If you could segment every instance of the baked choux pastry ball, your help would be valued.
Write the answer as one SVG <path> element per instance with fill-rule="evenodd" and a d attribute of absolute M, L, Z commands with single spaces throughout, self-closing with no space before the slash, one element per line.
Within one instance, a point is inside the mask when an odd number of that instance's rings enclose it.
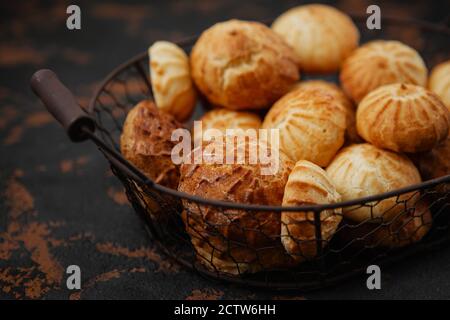
<path fill-rule="evenodd" d="M 312 4 L 295 7 L 289 10 L 278 17 L 272 24 L 272 29 L 283 37 L 288 44 L 293 47 L 300 61 L 300 70 L 312 73 L 328 73 L 337 71 L 345 59 L 358 47 L 359 39 L 359 31 L 349 16 L 333 7 L 320 4 Z"/>
<path fill-rule="evenodd" d="M 300 160 L 295 165 L 288 179 L 285 189 L 283 200 L 283 206 L 294 206 L 337 203 L 341 201 L 341 197 L 323 169 L 316 165 L 308 161 Z M 313 212 L 283 212 L 281 216 L 281 239 L 284 247 L 290 256 L 297 261 L 302 261 L 316 256 L 317 252 L 316 231 Z M 342 218 L 341 208 L 331 210 L 325 210 L 320 213 L 322 244 L 324 247 L 334 234 Z"/>
<path fill-rule="evenodd" d="M 416 163 L 421 174 L 423 180 L 429 180 L 445 176 L 450 174 L 450 135 L 445 141 L 441 143 L 430 151 L 426 153 L 417 154 L 414 159 Z M 447 189 L 450 190 L 450 183 Z"/>
<path fill-rule="evenodd" d="M 266 129 L 279 129 L 279 144 L 280 150 L 290 157 L 292 161 L 307 160 L 316 164 L 322 167 L 326 167 L 344 143 L 344 139 L 346 128 L 346 110 L 341 104 L 337 102 L 333 95 L 321 89 L 307 90 L 298 89 L 290 92 L 284 96 L 273 105 L 264 119 L 262 127 Z"/>
<path fill-rule="evenodd" d="M 427 81 L 427 69 L 423 60 L 416 50 L 398 41 L 375 40 L 367 43 L 357 49 L 344 61 L 340 75 L 340 81 L 344 90 L 355 102 L 359 102 L 371 91 L 385 84 L 400 83 L 411 84 L 425 86 Z"/>
<path fill-rule="evenodd" d="M 439 96 L 446 106 L 450 109 L 450 60 L 439 64 L 432 69 L 428 84 L 428 88 Z"/>
<path fill-rule="evenodd" d="M 207 112 L 198 120 L 201 121 L 203 134 L 205 137 L 205 131 L 209 129 L 215 129 L 220 130 L 222 134 L 226 134 L 228 129 L 241 129 L 244 135 L 248 129 L 256 130 L 256 136 L 262 123 L 260 117 L 254 113 L 242 111 L 236 111 L 222 108 L 218 108 Z M 195 140 L 202 138 L 194 136 Z M 234 134 L 238 134 L 240 132 L 233 132 Z"/>
<path fill-rule="evenodd" d="M 350 225 L 345 225 L 340 233 L 340 237 L 344 237 L 347 242 L 357 239 L 355 245 L 366 248 L 378 248 L 382 247 L 389 248 L 398 248 L 413 244 L 420 241 L 428 232 L 432 225 L 432 216 L 425 202 L 421 201 L 410 207 L 409 210 L 402 213 L 388 223 L 366 223 Z"/>
<path fill-rule="evenodd" d="M 307 81 L 301 81 L 295 86 L 293 90 L 298 89 L 308 90 L 313 89 L 320 89 L 324 90 L 329 94 L 333 96 L 335 100 L 339 103 L 345 108 L 346 112 L 346 129 L 345 138 L 347 143 L 358 143 L 363 141 L 359 136 L 356 129 L 356 109 L 352 102 L 338 86 L 334 83 L 322 80 L 309 80 Z"/>
<path fill-rule="evenodd" d="M 284 265 L 292 260 L 285 252 L 280 240 L 280 213 L 267 211 L 251 211 L 204 205 L 186 200 L 182 200 L 185 210 L 183 217 L 186 229 L 197 252 L 197 257 L 208 269 L 234 274 L 239 274 L 245 272 L 255 272 L 263 269 Z M 237 141 L 232 148 L 224 148 L 224 157 L 228 156 L 229 152 L 233 152 L 232 157 L 237 160 L 239 152 L 244 152 L 244 161 L 220 164 L 204 162 L 199 164 L 191 163 L 185 163 L 181 165 L 181 176 L 178 190 L 190 194 L 210 199 L 249 204 L 268 205 L 281 205 L 285 186 L 293 164 L 287 157 L 280 153 L 277 157 L 278 168 L 270 174 L 264 174 L 263 169 L 266 165 L 260 162 L 252 162 L 251 158 L 254 151 L 272 154 L 272 149 L 267 145 L 254 141 Z M 212 143 L 200 147 L 205 153 Z M 219 143 L 213 147 L 223 147 Z M 191 154 L 197 153 L 195 148 Z"/>
<path fill-rule="evenodd" d="M 380 194 L 419 183 L 421 182 L 420 174 L 412 162 L 405 156 L 389 151 L 381 149 L 369 144 L 356 144 L 342 149 L 327 168 L 326 172 L 344 201 Z M 390 221 L 409 206 L 415 203 L 420 195 L 417 191 L 375 202 L 371 206 L 356 206 L 343 208 L 344 217 L 356 222 L 370 221 L 372 219 L 380 218 L 384 221 Z"/>
<path fill-rule="evenodd" d="M 120 140 L 120 145 L 121 151 L 125 158 L 141 170 L 151 179 L 155 182 L 164 186 L 176 189 L 178 185 L 179 177 L 179 167 L 174 164 L 171 159 L 171 152 L 176 143 L 171 141 L 172 132 L 176 129 L 182 127 L 180 123 L 174 119 L 171 115 L 158 110 L 154 103 L 149 100 L 144 100 L 131 109 L 127 115 Z"/>
<path fill-rule="evenodd" d="M 236 20 L 230 20 L 225 22 L 218 23 L 203 32 L 193 47 L 190 58 L 191 66 L 191 73 L 194 81 L 198 88 L 212 104 L 235 110 L 265 108 L 287 92 L 294 83 L 299 80 L 298 61 L 292 48 L 288 46 L 280 36 L 262 23 Z"/>
<path fill-rule="evenodd" d="M 150 63 L 150 75 L 153 94 L 157 107 L 163 111 L 173 115 L 177 120 L 182 122 L 187 120 L 191 115 L 196 104 L 196 100 L 197 96 L 190 74 L 189 58 L 181 48 L 171 42 L 163 41 L 158 41 L 151 46 L 148 51 Z"/>
<path fill-rule="evenodd" d="M 369 93 L 360 103 L 357 110 L 357 129 L 360 136 L 377 147 L 388 149 L 393 151 L 413 153 L 430 150 L 448 137 L 450 122 L 450 111 L 442 102 L 436 94 L 420 86 L 404 84 L 393 84 L 383 86 Z"/>

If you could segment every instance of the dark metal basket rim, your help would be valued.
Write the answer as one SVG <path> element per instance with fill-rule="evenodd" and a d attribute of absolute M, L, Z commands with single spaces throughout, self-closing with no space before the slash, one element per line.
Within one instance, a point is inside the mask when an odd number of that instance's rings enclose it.
<path fill-rule="evenodd" d="M 233 209 L 282 212 L 283 211 L 314 211 L 319 212 L 326 210 L 367 204 L 398 196 L 411 192 L 418 191 L 436 186 L 442 183 L 450 183 L 450 174 L 448 175 L 384 193 L 331 204 L 291 206 L 275 206 L 248 204 L 210 199 L 189 194 L 157 184 L 146 177 L 139 169 L 122 157 L 120 153 L 113 153 L 111 156 L 125 165 L 125 169 L 129 169 L 129 173 L 140 181 L 139 182 L 163 193 L 187 200 L 196 202 L 201 204 Z M 147 54 L 146 51 L 136 55 L 127 61 L 121 64 L 108 74 L 96 89 L 93 96 L 90 101 L 87 109 L 88 113 L 92 114 L 94 110 L 96 102 L 106 86 L 116 75 L 132 65 L 137 63 L 141 60 L 146 58 Z M 450 37 L 450 29 L 449 27 L 422 20 L 385 16 L 381 19 L 388 23 L 403 25 L 415 24 L 424 29 L 432 32 L 443 33 Z M 192 44 L 199 36 L 192 36 L 175 42 L 179 46 L 184 47 Z M 367 19 L 366 15 L 349 14 L 353 19 L 359 21 Z M 270 23 L 273 19 L 263 21 L 263 23 Z M 139 175 L 134 174 L 133 172 L 139 173 Z M 100 145 L 100 149 L 105 149 Z"/>

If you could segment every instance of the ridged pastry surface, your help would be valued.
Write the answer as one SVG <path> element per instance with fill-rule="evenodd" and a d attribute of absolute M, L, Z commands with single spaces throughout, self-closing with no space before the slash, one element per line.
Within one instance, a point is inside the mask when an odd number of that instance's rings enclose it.
<path fill-rule="evenodd" d="M 171 135 L 174 130 L 182 127 L 180 123 L 174 119 L 171 115 L 158 110 L 154 103 L 149 100 L 144 100 L 131 109 L 127 115 L 120 140 L 120 145 L 121 151 L 125 158 L 142 170 L 146 175 L 154 181 L 165 186 L 176 189 L 178 185 L 179 175 L 179 168 L 171 161 L 171 152 L 176 142 L 171 142 Z"/>
<path fill-rule="evenodd" d="M 446 106 L 450 109 L 450 60 L 437 65 L 433 68 L 429 79 L 428 86 L 429 89 L 437 94 L 442 100 Z"/>
<path fill-rule="evenodd" d="M 186 121 L 191 115 L 195 106 L 197 96 L 190 74 L 189 58 L 181 48 L 171 42 L 163 41 L 158 41 L 151 46 L 148 51 L 150 63 L 150 72 L 152 89 L 156 104 L 162 111 L 172 114 L 178 121 Z"/>
<path fill-rule="evenodd" d="M 187 231 L 197 252 L 199 260 L 209 268 L 233 274 L 245 272 L 254 272 L 262 269 L 285 265 L 291 260 L 285 253 L 280 240 L 280 213 L 261 211 L 250 211 L 235 209 L 226 209 L 215 206 L 209 206 L 183 200 L 185 211 L 183 217 Z M 252 164 L 250 160 L 250 150 L 259 150 L 264 147 L 257 143 L 251 142 L 243 143 L 238 141 L 233 148 L 235 158 L 239 150 L 245 150 L 245 159 L 242 164 L 211 164 L 206 163 L 198 164 L 183 164 L 180 171 L 181 177 L 178 190 L 190 194 L 212 199 L 250 204 L 269 205 L 281 205 L 285 186 L 293 164 L 286 156 L 280 154 L 278 172 L 268 175 L 263 175 L 261 171 L 262 163 Z M 203 146 L 203 150 L 209 146 Z"/>
<path fill-rule="evenodd" d="M 300 70 L 308 72 L 324 73 L 337 71 L 346 57 L 358 46 L 359 40 L 359 31 L 349 16 L 342 12 L 330 6 L 318 4 L 313 4 L 295 7 L 289 10 L 284 13 L 275 20 L 272 25 L 272 29 L 283 37 L 287 43 L 293 47 L 300 60 Z"/>
<path fill-rule="evenodd" d="M 340 103 L 345 109 L 346 113 L 346 143 L 357 143 L 362 141 L 357 132 L 356 127 L 356 109 L 352 102 L 340 88 L 334 83 L 322 80 L 309 80 L 300 82 L 294 86 L 293 90 L 300 89 L 304 90 L 319 89 L 325 90 L 329 94 L 333 96 L 336 102 Z"/>
<path fill-rule="evenodd" d="M 364 98 L 358 106 L 357 115 L 357 125 L 358 133 L 367 141 L 379 147 L 398 152 L 408 152 L 413 153 L 430 150 L 448 137 L 450 122 L 450 112 L 436 94 L 420 86 L 403 84 L 392 84 L 383 86 L 373 91 Z"/>
<path fill-rule="evenodd" d="M 236 20 L 230 20 L 222 23 L 217 23 L 202 33 L 192 50 L 190 58 L 192 76 L 198 88 L 212 104 L 236 110 L 265 108 L 288 91 L 293 84 L 299 79 L 298 62 L 295 53 L 283 40 L 280 36 L 261 23 Z"/>
<path fill-rule="evenodd" d="M 308 161 L 300 160 L 295 165 L 288 179 L 285 189 L 283 200 L 283 206 L 293 206 L 338 203 L 341 199 L 340 195 L 324 170 L 318 166 Z M 281 236 L 282 242 L 287 252 L 297 261 L 302 261 L 316 256 L 317 250 L 314 219 L 314 212 L 283 212 L 281 216 Z M 326 210 L 320 213 L 322 241 L 323 247 L 329 241 L 335 232 L 342 218 L 341 209 L 339 208 L 334 210 Z"/>
<path fill-rule="evenodd" d="M 344 143 L 344 138 L 346 127 L 346 111 L 340 104 L 336 102 L 333 96 L 320 89 L 308 90 L 301 90 L 297 89 L 285 95 L 272 106 L 265 118 L 263 122 L 263 128 L 268 128 L 279 129 L 280 141 L 280 150 L 287 154 L 293 161 L 304 160 L 310 161 L 322 167 L 327 166 L 336 153 Z"/>
<path fill-rule="evenodd" d="M 340 75 L 340 81 L 344 90 L 355 102 L 359 102 L 371 91 L 383 85 L 395 83 L 402 83 L 426 86 L 427 78 L 427 69 L 423 60 L 416 50 L 398 41 L 375 40 L 367 43 L 356 50 L 347 58 L 343 64 Z"/>
<path fill-rule="evenodd" d="M 420 174 L 412 162 L 405 156 L 389 151 L 381 149 L 367 143 L 365 144 L 356 144 L 342 149 L 327 168 L 326 172 L 344 201 L 380 194 L 419 183 L 421 182 Z M 390 221 L 398 214 L 404 211 L 409 203 L 414 203 L 420 195 L 417 191 L 396 197 L 389 198 L 375 203 L 371 206 L 356 207 L 348 207 L 343 209 L 344 216 L 352 221 L 361 222 L 371 219 L 380 218 L 386 221 Z"/>

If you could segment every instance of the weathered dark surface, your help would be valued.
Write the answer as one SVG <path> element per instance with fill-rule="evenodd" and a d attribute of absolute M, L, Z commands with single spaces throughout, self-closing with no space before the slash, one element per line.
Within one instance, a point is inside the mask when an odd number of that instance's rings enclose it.
<path fill-rule="evenodd" d="M 102 156 L 91 143 L 72 144 L 34 96 L 29 88 L 28 81 L 34 71 L 42 67 L 51 67 L 76 94 L 81 104 L 86 105 L 96 85 L 111 69 L 131 56 L 146 49 L 155 39 L 175 39 L 197 33 L 214 22 L 230 18 L 263 19 L 276 16 L 285 9 L 294 5 L 296 1 L 288 1 L 278 4 L 273 1 L 205 1 L 191 2 L 157 2 L 144 1 L 134 4 L 128 2 L 81 2 L 82 16 L 82 31 L 68 31 L 65 26 L 67 2 L 41 3 L 36 1 L 2 2 L 0 10 L 0 191 L 2 199 L 0 203 L 0 298 L 37 299 L 90 299 L 143 298 L 147 299 L 224 298 L 450 298 L 450 248 L 407 260 L 383 272 L 382 290 L 377 292 L 367 291 L 364 278 L 353 279 L 337 287 L 306 294 L 296 293 L 259 292 L 211 282 L 180 269 L 162 256 L 150 243 L 142 224 L 129 205 L 118 181 L 110 172 Z M 420 2 L 397 5 L 390 2 L 381 4 L 382 13 L 441 21 L 450 10 L 442 2 Z M 65 267 L 75 263 L 82 268 L 83 289 L 79 292 L 71 292 L 65 289 Z M 362 13 L 371 1 L 338 1 L 337 6 L 348 11 Z"/>

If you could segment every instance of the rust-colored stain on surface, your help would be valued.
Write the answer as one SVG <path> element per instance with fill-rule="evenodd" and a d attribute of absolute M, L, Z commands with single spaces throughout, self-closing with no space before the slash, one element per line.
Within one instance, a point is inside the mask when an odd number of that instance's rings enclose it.
<path fill-rule="evenodd" d="M 41 3 L 38 1 L 18 1 L 14 2 L 16 14 L 15 19 L 14 19 L 8 23 L 2 24 L 2 32 L 14 38 L 22 40 L 27 38 L 29 32 L 38 30 L 41 31 L 54 31 L 56 26 L 62 26 L 67 18 L 66 9 L 70 2 L 65 0 L 63 1 L 56 1 L 50 6 L 43 8 Z"/>
<path fill-rule="evenodd" d="M 196 289 L 192 290 L 191 294 L 184 299 L 188 300 L 217 300 L 222 298 L 224 294 L 224 292 L 223 291 L 211 288 L 205 288 L 201 289 Z"/>
<path fill-rule="evenodd" d="M 50 225 L 46 223 L 36 222 L 21 223 L 21 221 L 27 221 L 29 216 L 34 210 L 34 200 L 32 195 L 22 183 L 18 181 L 17 176 L 12 176 L 8 182 L 4 196 L 6 205 L 9 209 L 8 216 L 8 223 L 5 232 L 0 233 L 0 238 L 2 241 L 0 244 L 0 258 L 8 259 L 15 254 L 22 254 L 26 252 L 27 256 L 33 264 L 33 269 L 26 269 L 18 267 L 14 268 L 10 267 L 0 270 L 0 280 L 3 292 L 12 294 L 15 298 L 40 298 L 52 288 L 58 287 L 63 277 L 63 269 L 59 262 L 53 256 L 50 249 L 52 240 L 50 236 Z"/>
<path fill-rule="evenodd" d="M 39 298 L 41 293 L 46 290 L 43 289 L 41 284 L 36 284 L 33 286 L 30 285 L 37 282 L 36 281 L 30 280 L 35 272 L 35 268 L 33 267 L 27 268 L 19 267 L 15 269 L 9 267 L 4 269 L 0 269 L 0 282 L 2 285 L 1 290 L 17 299 L 22 299 L 25 295 L 29 298 Z"/>
<path fill-rule="evenodd" d="M 63 275 L 63 269 L 59 262 L 55 259 L 50 251 L 49 242 L 50 231 L 48 225 L 44 223 L 32 222 L 24 227 L 22 232 L 16 235 L 15 239 L 21 242 L 31 255 L 31 259 L 37 264 L 39 270 L 46 275 L 46 279 L 49 284 L 58 284 L 61 282 Z"/>
<path fill-rule="evenodd" d="M 19 142 L 21 138 L 24 131 L 24 130 L 23 126 L 19 125 L 17 125 L 12 128 L 4 139 L 3 142 L 3 144 L 7 146 L 15 144 Z"/>
<path fill-rule="evenodd" d="M 89 157 L 87 156 L 83 156 L 83 155 L 76 158 L 75 162 L 78 166 L 82 166 L 88 163 L 89 161 Z"/>
<path fill-rule="evenodd" d="M 4 195 L 6 205 L 8 209 L 8 221 L 5 232 L 0 232 L 0 260 L 10 260 L 15 255 L 29 260 L 31 267 L 9 266 L 0 270 L 0 291 L 19 299 L 25 298 L 34 299 L 42 298 L 47 292 L 60 288 L 64 275 L 64 268 L 51 251 L 56 247 L 67 246 L 72 242 L 88 239 L 92 241 L 94 237 L 92 233 L 86 232 L 69 236 L 65 239 L 57 239 L 52 236 L 53 230 L 67 225 L 62 221 L 54 221 L 40 222 L 32 220 L 36 213 L 33 196 L 25 186 L 17 179 L 23 175 L 22 170 L 15 170 L 14 175 L 9 180 Z"/>
<path fill-rule="evenodd" d="M 145 247 L 141 247 L 133 250 L 128 248 L 116 245 L 110 242 L 105 243 L 100 243 L 96 244 L 96 247 L 99 252 L 105 253 L 117 256 L 122 256 L 130 258 L 143 258 L 149 260 L 157 265 L 156 272 L 172 273 L 179 271 L 179 266 L 171 261 L 167 259 L 162 257 L 154 248 Z"/>
<path fill-rule="evenodd" d="M 39 66 L 43 65 L 51 58 L 56 57 L 60 57 L 70 63 L 73 63 L 79 65 L 86 65 L 92 61 L 92 55 L 87 52 L 71 48 L 67 48 L 57 51 L 50 47 L 49 49 L 42 50 L 38 50 L 29 45 L 6 43 L 0 45 L 0 66 L 7 67 L 13 67 L 21 65 L 30 65 Z"/>
<path fill-rule="evenodd" d="M 18 218 L 22 213 L 32 210 L 34 206 L 34 199 L 30 193 L 23 184 L 18 181 L 15 177 L 11 177 L 7 185 L 4 196 L 5 196 L 5 201 L 10 210 L 9 213 L 10 217 L 14 219 Z M 20 176 L 24 172 L 18 171 L 14 174 Z"/>
<path fill-rule="evenodd" d="M 67 173 L 72 171 L 73 167 L 73 161 L 69 159 L 65 159 L 60 162 L 60 171 L 63 173 Z"/>
<path fill-rule="evenodd" d="M 0 130 L 4 129 L 17 117 L 18 113 L 17 109 L 14 107 L 10 105 L 6 105 L 0 109 Z M 2 94 L 0 91 L 0 99 Z"/>
<path fill-rule="evenodd" d="M 71 172 L 75 169 L 79 169 L 83 166 L 89 162 L 89 158 L 86 156 L 79 156 L 78 158 L 71 160 L 73 159 L 62 159 L 59 165 L 60 171 L 62 173 L 67 173 Z"/>
<path fill-rule="evenodd" d="M 55 123 L 52 117 L 47 111 L 37 111 L 32 113 L 25 117 L 21 123 L 17 124 L 10 129 L 7 135 L 3 140 L 3 144 L 7 146 L 12 145 L 17 143 L 21 140 L 23 135 L 27 129 L 39 128 L 44 126 L 50 123 Z M 13 111 L 12 107 L 7 109 L 3 108 L 3 113 L 7 114 L 7 118 L 3 118 L 3 122 L 0 122 L 0 129 L 7 126 L 9 122 L 13 120 L 17 116 L 17 111 Z"/>
<path fill-rule="evenodd" d="M 114 269 L 110 271 L 100 274 L 88 280 L 81 290 L 80 290 L 69 295 L 69 300 L 80 300 L 83 293 L 88 289 L 93 288 L 97 284 L 101 282 L 107 282 L 120 277 L 124 274 L 144 273 L 148 271 L 144 268 L 132 268 L 130 269 Z"/>
<path fill-rule="evenodd" d="M 2 43 L 4 44 L 0 44 L 0 66 L 7 67 L 12 67 L 23 64 L 40 65 L 44 64 L 48 56 L 48 53 L 41 52 L 37 50 L 31 46 L 22 44 Z"/>
<path fill-rule="evenodd" d="M 92 59 L 92 55 L 90 53 L 82 51 L 77 49 L 71 48 L 67 48 L 62 51 L 62 54 L 63 58 L 69 62 L 74 63 L 80 65 L 86 65 L 90 63 Z"/>
<path fill-rule="evenodd" d="M 129 204 L 128 199 L 123 189 L 117 190 L 117 189 L 113 187 L 109 187 L 107 191 L 108 196 L 113 200 L 116 204 L 123 205 Z"/>
<path fill-rule="evenodd" d="M 150 7 L 145 5 L 136 5 L 122 4 L 105 3 L 101 4 L 98 4 L 94 6 L 91 12 L 94 17 L 102 19 L 116 20 L 124 22 L 126 27 L 126 30 L 130 35 L 138 33 L 143 21 L 151 16 Z"/>
<path fill-rule="evenodd" d="M 32 113 L 26 117 L 24 122 L 25 126 L 33 128 L 35 128 L 43 126 L 47 124 L 55 121 L 51 115 L 46 111 L 38 111 Z"/>

